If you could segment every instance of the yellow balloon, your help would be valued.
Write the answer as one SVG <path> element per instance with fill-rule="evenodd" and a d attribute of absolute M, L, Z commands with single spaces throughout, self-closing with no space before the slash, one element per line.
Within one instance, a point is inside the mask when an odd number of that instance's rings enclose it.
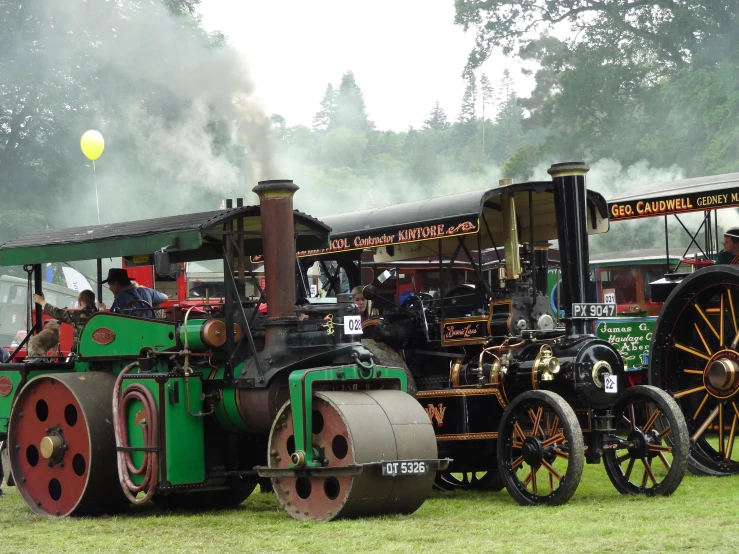
<path fill-rule="evenodd" d="M 82 135 L 80 143 L 82 151 L 87 158 L 94 161 L 104 152 L 104 140 L 102 135 L 97 131 L 93 130 L 89 130 Z"/>

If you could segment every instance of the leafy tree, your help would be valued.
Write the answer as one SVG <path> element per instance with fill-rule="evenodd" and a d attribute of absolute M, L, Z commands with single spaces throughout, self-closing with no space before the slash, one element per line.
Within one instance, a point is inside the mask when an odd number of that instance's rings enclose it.
<path fill-rule="evenodd" d="M 429 115 L 429 118 L 424 121 L 424 129 L 429 129 L 439 131 L 447 129 L 450 127 L 445 111 L 441 107 L 438 100 Z"/>
<path fill-rule="evenodd" d="M 331 121 L 330 128 L 345 128 L 350 129 L 362 134 L 366 134 L 374 128 L 374 125 L 368 118 L 362 92 L 356 82 L 353 72 L 349 71 L 343 75 L 341 83 L 336 96 L 336 107 L 334 115 Z"/>
<path fill-rule="evenodd" d="M 315 114 L 312 127 L 314 131 L 323 131 L 328 130 L 336 114 L 336 93 L 331 83 L 329 83 L 320 104 L 319 110 Z"/>
<path fill-rule="evenodd" d="M 694 0 L 690 2 L 675 0 L 562 0 L 555 2 L 548 0 L 491 0 L 483 2 L 472 0 L 455 0 L 455 22 L 467 30 L 476 30 L 476 45 L 467 62 L 473 69 L 485 61 L 494 47 L 501 47 L 505 53 L 515 53 L 538 34 L 556 28 L 568 28 L 571 32 L 568 44 L 571 48 L 578 44 L 603 47 L 604 57 L 612 62 L 644 60 L 660 75 L 665 71 L 685 66 L 700 47 L 701 43 L 711 37 L 735 33 L 739 17 L 736 0 Z"/>

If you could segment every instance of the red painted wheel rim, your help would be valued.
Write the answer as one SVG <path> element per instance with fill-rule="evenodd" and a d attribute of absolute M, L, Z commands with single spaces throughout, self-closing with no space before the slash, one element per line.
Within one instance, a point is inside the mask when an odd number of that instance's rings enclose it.
<path fill-rule="evenodd" d="M 311 519 L 320 520 L 333 519 L 340 511 L 350 494 L 353 482 L 353 475 L 322 477 L 281 478 L 273 480 L 275 491 L 288 512 L 297 519 Z M 328 467 L 341 467 L 354 463 L 354 458 L 350 435 L 345 422 L 339 413 L 326 401 L 316 398 L 313 405 L 314 422 L 313 431 L 313 444 L 320 448 L 327 463 L 322 464 Z M 277 423 L 284 425 L 272 435 L 270 442 L 270 467 L 281 468 L 290 468 L 290 456 L 294 450 L 288 447 L 294 432 L 291 411 L 288 407 L 278 416 Z M 316 413 L 320 414 L 323 424 L 315 424 Z"/>
<path fill-rule="evenodd" d="M 12 424 L 12 443 L 11 461 L 17 486 L 29 505 L 38 513 L 61 516 L 69 514 L 79 503 L 85 492 L 89 476 L 90 460 L 90 440 L 87 422 L 77 399 L 70 389 L 61 382 L 51 377 L 35 381 L 22 392 L 13 411 Z M 52 434 L 61 438 L 64 449 L 50 460 L 42 456 L 40 446 L 42 439 Z"/>

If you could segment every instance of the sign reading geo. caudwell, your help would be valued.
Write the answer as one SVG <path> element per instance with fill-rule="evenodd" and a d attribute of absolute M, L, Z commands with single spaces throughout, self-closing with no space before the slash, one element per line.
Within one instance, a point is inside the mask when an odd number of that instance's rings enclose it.
<path fill-rule="evenodd" d="M 625 318 L 607 321 L 603 320 L 596 321 L 596 335 L 600 338 L 607 341 L 619 350 L 620 354 L 624 361 L 627 371 L 636 369 L 647 363 L 651 345 L 656 318 Z"/>

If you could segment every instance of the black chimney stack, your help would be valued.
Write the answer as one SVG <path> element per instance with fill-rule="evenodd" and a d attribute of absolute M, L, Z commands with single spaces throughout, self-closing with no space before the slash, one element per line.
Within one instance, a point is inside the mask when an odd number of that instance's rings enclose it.
<path fill-rule="evenodd" d="M 572 317 L 572 304 L 591 302 L 589 280 L 589 259 L 587 225 L 587 191 L 584 177 L 590 168 L 582 162 L 553 164 L 547 171 L 552 177 L 559 246 L 562 275 L 562 289 L 560 309 L 564 309 L 566 318 Z M 588 332 L 588 320 L 574 320 L 567 325 L 568 334 L 584 334 Z"/>

